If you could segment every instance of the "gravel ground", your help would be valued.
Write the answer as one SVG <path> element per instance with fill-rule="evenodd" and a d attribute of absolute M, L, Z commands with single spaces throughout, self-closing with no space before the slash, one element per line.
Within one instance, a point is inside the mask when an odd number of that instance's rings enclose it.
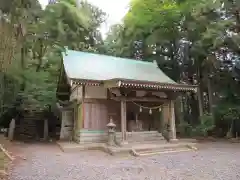
<path fill-rule="evenodd" d="M 148 157 L 140 157 L 136 158 L 132 157 L 125 158 L 113 157 L 97 151 L 67 153 L 63 153 L 54 145 L 25 145 L 22 149 L 27 160 L 22 160 L 14 165 L 10 170 L 9 180 L 92 180 L 240 180 L 240 144 L 220 143 L 208 143 L 200 146 L 202 147 L 196 152 L 184 152 L 159 155 Z"/>

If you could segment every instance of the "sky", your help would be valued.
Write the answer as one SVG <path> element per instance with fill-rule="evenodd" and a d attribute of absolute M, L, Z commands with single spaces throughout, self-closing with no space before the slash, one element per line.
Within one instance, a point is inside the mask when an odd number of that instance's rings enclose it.
<path fill-rule="evenodd" d="M 127 8 L 130 1 L 131 0 L 89 0 L 87 1 L 91 3 L 96 6 L 97 6 L 105 12 L 107 13 L 108 17 L 106 23 L 103 24 L 101 28 L 101 31 L 104 37 L 110 26 L 114 24 L 119 23 L 126 13 L 128 9 L 129 8 Z M 44 7 L 48 4 L 48 0 L 39 0 L 40 4 Z"/>

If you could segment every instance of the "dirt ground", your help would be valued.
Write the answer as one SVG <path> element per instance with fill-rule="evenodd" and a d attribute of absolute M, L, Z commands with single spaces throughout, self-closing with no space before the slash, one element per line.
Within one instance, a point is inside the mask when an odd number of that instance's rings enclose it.
<path fill-rule="evenodd" d="M 201 143 L 199 151 L 173 153 L 146 157 L 130 157 L 126 158 L 122 157 L 113 157 L 102 152 L 96 151 L 91 151 L 64 153 L 54 144 L 15 144 L 8 148 L 18 157 L 16 161 L 14 161 L 9 170 L 9 180 L 86 180 L 162 180 L 200 180 L 204 179 L 211 180 L 240 180 L 240 144 L 236 143 L 220 142 L 211 142 L 209 143 Z"/>

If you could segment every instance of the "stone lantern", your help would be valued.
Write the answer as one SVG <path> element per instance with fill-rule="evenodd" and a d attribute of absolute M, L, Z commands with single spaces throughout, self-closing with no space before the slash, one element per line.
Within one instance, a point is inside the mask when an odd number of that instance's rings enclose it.
<path fill-rule="evenodd" d="M 170 126 L 170 124 L 168 122 L 166 129 L 167 127 L 167 138 L 169 142 L 172 137 L 172 134 Z"/>
<path fill-rule="evenodd" d="M 113 122 L 112 118 L 110 118 L 110 122 L 107 124 L 108 132 L 108 140 L 107 144 L 110 146 L 115 146 L 116 145 L 115 142 L 115 137 L 116 135 L 115 130 L 116 126 Z"/>

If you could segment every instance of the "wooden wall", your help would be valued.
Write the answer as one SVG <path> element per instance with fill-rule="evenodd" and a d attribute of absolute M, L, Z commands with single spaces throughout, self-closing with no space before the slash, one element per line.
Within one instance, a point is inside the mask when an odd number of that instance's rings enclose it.
<path fill-rule="evenodd" d="M 107 129 L 106 126 L 109 122 L 110 118 L 110 116 L 112 117 L 114 122 L 117 126 L 117 129 L 121 128 L 120 127 L 120 102 L 118 102 L 111 100 L 100 100 L 86 99 L 86 102 L 84 102 L 84 129 L 93 130 L 105 130 Z"/>
<path fill-rule="evenodd" d="M 96 99 L 107 99 L 107 89 L 105 87 L 101 86 L 85 86 L 85 98 Z"/>
<path fill-rule="evenodd" d="M 116 131 L 121 131 L 121 120 L 120 103 L 119 101 L 109 100 L 100 100 L 86 99 L 86 101 L 84 105 L 84 129 L 93 130 L 107 130 L 106 126 L 108 123 L 111 116 L 116 126 Z M 141 120 L 143 125 L 143 130 L 147 131 L 150 130 L 159 130 L 161 125 L 161 113 L 158 109 L 152 110 L 152 114 L 149 114 L 149 110 L 143 109 L 142 112 L 139 112 L 139 107 L 132 103 L 133 102 L 128 102 L 127 105 L 127 123 L 128 123 L 130 119 L 135 121 L 135 115 L 138 114 L 138 120 Z M 134 115 L 133 119 L 128 115 L 132 113 Z M 152 105 L 147 104 L 144 106 L 152 107 L 150 106 Z M 155 104 L 151 106 L 156 106 Z"/>
<path fill-rule="evenodd" d="M 107 89 L 101 86 L 85 86 L 85 98 L 88 99 L 107 99 Z M 71 89 L 72 89 L 72 94 L 71 92 L 70 100 L 74 100 L 75 99 L 81 100 L 83 95 L 82 93 L 83 89 L 83 86 L 79 85 L 73 85 Z"/>

